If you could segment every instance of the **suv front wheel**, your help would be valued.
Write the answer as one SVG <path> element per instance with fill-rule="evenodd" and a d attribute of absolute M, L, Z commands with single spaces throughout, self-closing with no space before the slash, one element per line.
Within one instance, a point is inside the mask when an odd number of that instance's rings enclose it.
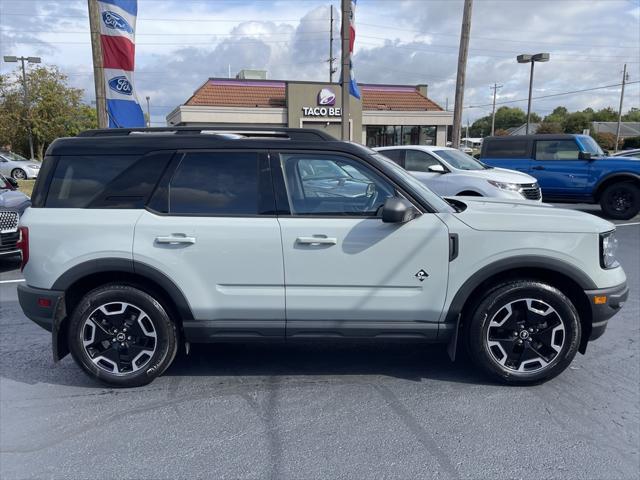
<path fill-rule="evenodd" d="M 86 294 L 72 314 L 68 331 L 68 342 L 73 358 L 90 376 L 110 386 L 123 387 L 133 387 L 147 384 L 166 370 L 173 360 L 177 351 L 177 332 L 174 324 L 161 304 L 147 293 L 131 286 L 126 285 L 110 284 L 98 288 Z"/>
<path fill-rule="evenodd" d="M 569 365 L 575 356 L 580 342 L 581 329 L 577 311 L 569 299 L 555 287 L 536 281 L 515 281 L 502 284 L 488 292 L 472 314 L 466 330 L 466 336 L 468 351 L 473 360 L 492 376 L 504 382 L 514 384 L 532 384 L 555 377 Z"/>

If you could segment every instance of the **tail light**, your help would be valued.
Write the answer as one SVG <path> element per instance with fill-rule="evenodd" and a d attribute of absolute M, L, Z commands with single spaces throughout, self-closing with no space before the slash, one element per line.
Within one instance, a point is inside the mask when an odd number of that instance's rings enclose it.
<path fill-rule="evenodd" d="M 17 248 L 21 251 L 21 272 L 29 261 L 29 232 L 28 227 L 22 226 L 18 228 L 19 232 L 19 238 L 16 244 Z"/>

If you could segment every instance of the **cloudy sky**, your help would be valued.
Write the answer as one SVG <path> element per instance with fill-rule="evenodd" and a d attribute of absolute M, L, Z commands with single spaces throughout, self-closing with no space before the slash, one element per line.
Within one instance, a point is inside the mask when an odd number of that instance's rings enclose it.
<path fill-rule="evenodd" d="M 185 100 L 209 77 L 226 77 L 244 68 L 266 69 L 271 79 L 328 80 L 330 4 L 339 12 L 340 0 L 138 0 L 136 83 L 140 98 L 150 95 L 153 125 L 164 125 L 166 113 Z M 465 122 L 490 113 L 491 84 L 502 84 L 497 101 L 525 108 L 528 85 L 528 67 L 515 62 L 518 53 L 551 52 L 551 61 L 536 67 L 534 97 L 617 84 L 621 82 L 623 65 L 627 62 L 630 82 L 640 81 L 640 0 L 474 0 L 463 118 Z M 357 34 L 354 68 L 359 83 L 428 84 L 430 98 L 452 109 L 463 0 L 360 0 L 356 14 Z M 0 55 L 41 56 L 44 63 L 56 65 L 69 76 L 71 84 L 85 89 L 87 102 L 94 98 L 89 30 L 86 0 L 0 0 Z M 533 109 L 544 116 L 559 104 L 571 109 L 618 107 L 620 87 L 614 87 L 536 100 Z M 627 85 L 624 108 L 640 107 L 640 82 Z M 339 21 L 335 22 L 336 53 L 339 57 Z M 0 73 L 10 72 L 16 64 L 1 63 Z"/>

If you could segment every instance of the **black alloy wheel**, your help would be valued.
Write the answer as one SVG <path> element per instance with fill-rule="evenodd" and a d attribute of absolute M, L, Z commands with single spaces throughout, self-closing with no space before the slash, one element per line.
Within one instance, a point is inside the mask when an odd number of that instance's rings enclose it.
<path fill-rule="evenodd" d="M 633 218 L 640 210 L 640 189 L 635 185 L 629 182 L 621 182 L 608 186 L 603 193 L 600 201 L 601 207 L 606 216 L 613 219 L 627 220 Z"/>

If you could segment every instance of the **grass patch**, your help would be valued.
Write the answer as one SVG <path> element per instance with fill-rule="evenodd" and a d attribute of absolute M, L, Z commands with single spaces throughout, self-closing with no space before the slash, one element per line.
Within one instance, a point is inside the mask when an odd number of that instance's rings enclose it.
<path fill-rule="evenodd" d="M 33 180 L 20 180 L 18 181 L 19 185 L 19 191 L 20 191 L 30 197 L 31 197 L 35 182 L 35 180 L 31 179 Z"/>

